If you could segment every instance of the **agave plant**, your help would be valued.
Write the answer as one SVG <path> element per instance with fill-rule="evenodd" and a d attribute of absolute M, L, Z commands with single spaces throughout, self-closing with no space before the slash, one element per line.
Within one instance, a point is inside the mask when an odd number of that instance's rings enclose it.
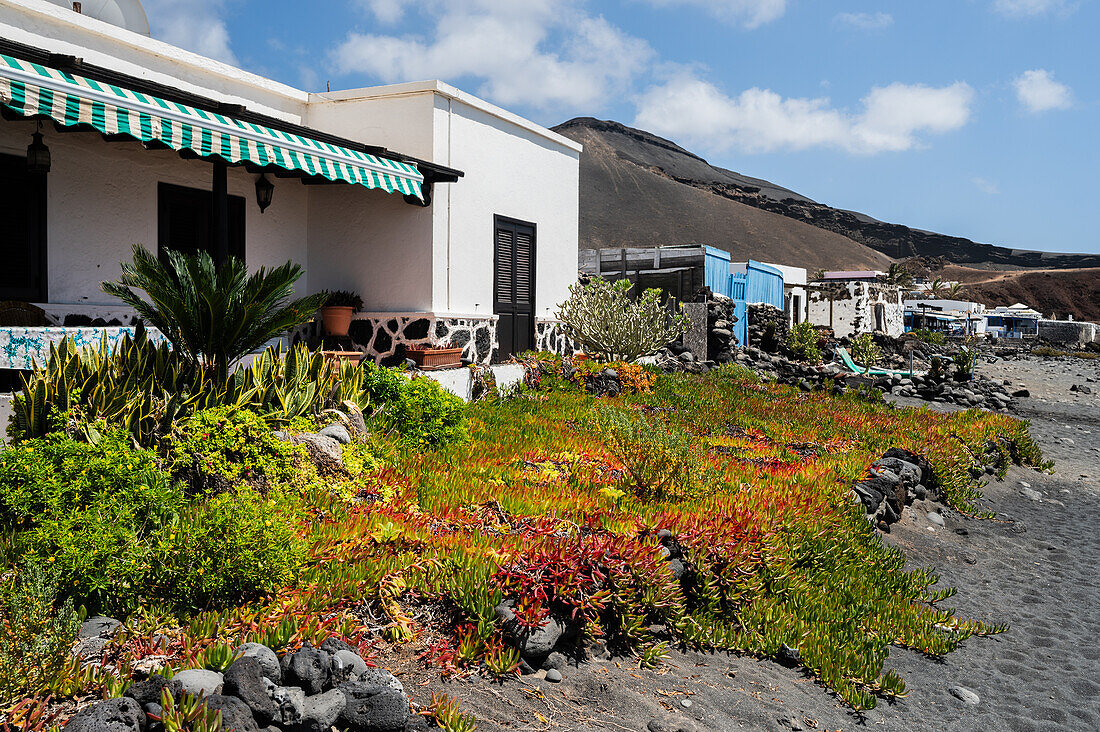
<path fill-rule="evenodd" d="M 165 263 L 140 245 L 134 245 L 132 263 L 122 263 L 123 273 L 118 282 L 103 282 L 102 289 L 136 310 L 147 323 L 159 329 L 178 353 L 199 366 L 224 378 L 231 363 L 260 347 L 274 336 L 308 320 L 323 303 L 326 295 L 320 294 L 291 300 L 294 284 L 302 274 L 302 267 L 290 262 L 270 270 L 263 268 L 250 276 L 244 261 L 231 257 L 219 268 L 207 252 L 189 255 L 167 249 Z M 135 290 L 145 291 L 145 298 Z"/>
<path fill-rule="evenodd" d="M 215 378 L 213 374 L 196 368 L 165 344 L 158 345 L 149 340 L 143 327 L 139 326 L 134 336 L 126 335 L 114 347 L 105 341 L 97 347 L 80 348 L 67 339 L 52 347 L 47 362 L 32 374 L 23 378 L 22 389 L 15 396 L 9 435 L 15 440 L 39 437 L 50 431 L 49 417 L 52 409 L 61 412 L 75 410 L 90 423 L 100 419 L 123 425 L 141 445 L 150 445 L 171 429 L 172 424 L 198 410 L 220 405 L 244 406 L 253 395 L 233 380 Z M 89 440 L 94 441 L 95 435 L 87 434 Z"/>

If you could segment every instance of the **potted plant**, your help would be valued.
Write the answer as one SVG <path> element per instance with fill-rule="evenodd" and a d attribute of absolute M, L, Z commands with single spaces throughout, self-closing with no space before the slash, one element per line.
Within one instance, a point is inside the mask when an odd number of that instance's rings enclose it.
<path fill-rule="evenodd" d="M 448 368 L 456 368 L 461 366 L 462 347 L 452 346 L 447 343 L 435 346 L 427 345 L 408 347 L 405 355 L 414 362 L 417 368 L 428 370 L 432 370 Z"/>
<path fill-rule="evenodd" d="M 349 291 L 338 290 L 336 291 L 325 291 L 326 299 L 324 304 L 320 309 L 324 331 L 326 335 L 340 337 L 347 337 L 353 315 L 361 309 L 363 304 L 360 296 L 356 293 Z"/>

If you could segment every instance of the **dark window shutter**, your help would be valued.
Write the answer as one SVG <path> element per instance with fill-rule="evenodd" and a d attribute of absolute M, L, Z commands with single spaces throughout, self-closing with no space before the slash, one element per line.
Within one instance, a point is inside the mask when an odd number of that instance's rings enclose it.
<path fill-rule="evenodd" d="M 514 233 L 510 228 L 498 227 L 496 231 L 495 261 L 494 294 L 495 302 L 499 305 L 510 305 L 515 302 L 514 287 L 514 273 L 515 239 Z"/>
<path fill-rule="evenodd" d="M 533 294 L 533 235 L 530 231 L 518 230 L 515 236 L 515 271 L 514 302 L 519 306 L 532 306 Z"/>
<path fill-rule="evenodd" d="M 494 232 L 495 241 L 494 268 L 494 313 L 498 315 L 497 327 L 499 346 L 497 357 L 502 359 L 533 347 L 534 343 L 535 242 L 535 225 L 497 217 Z"/>
<path fill-rule="evenodd" d="M 160 183 L 158 190 L 158 206 L 159 252 L 162 257 L 166 248 L 189 254 L 206 251 L 214 257 L 214 240 L 212 206 L 213 200 L 211 191 Z M 244 260 L 245 253 L 245 199 L 238 196 L 230 196 L 228 200 L 229 254 Z"/>

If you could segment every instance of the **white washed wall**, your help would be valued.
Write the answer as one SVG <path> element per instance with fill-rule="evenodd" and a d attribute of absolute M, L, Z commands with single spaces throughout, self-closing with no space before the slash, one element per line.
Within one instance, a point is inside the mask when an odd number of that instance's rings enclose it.
<path fill-rule="evenodd" d="M 310 290 L 333 289 L 349 289 L 359 292 L 364 301 L 364 309 L 369 312 L 431 312 L 432 210 L 404 203 L 402 195 L 348 185 L 310 187 L 308 279 Z"/>
<path fill-rule="evenodd" d="M 436 159 L 465 172 L 465 177 L 436 197 L 436 241 L 449 241 L 449 246 L 436 246 L 434 284 L 437 307 L 454 312 L 483 313 L 492 311 L 494 214 L 536 224 L 536 316 L 551 317 L 577 277 L 579 225 L 579 152 L 468 103 L 436 96 Z"/>

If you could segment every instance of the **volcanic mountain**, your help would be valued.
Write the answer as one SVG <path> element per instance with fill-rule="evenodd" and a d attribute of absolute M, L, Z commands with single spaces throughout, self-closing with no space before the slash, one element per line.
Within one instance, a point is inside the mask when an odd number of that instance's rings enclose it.
<path fill-rule="evenodd" d="M 983 269 L 1074 269 L 1100 267 L 1100 256 L 1041 252 L 1005 248 L 883 222 L 860 213 L 833 208 L 775 184 L 711 165 L 706 160 L 661 137 L 614 122 L 580 117 L 554 127 L 555 131 L 585 145 L 581 160 L 581 244 L 585 249 L 706 243 L 729 251 L 737 258 L 750 258 L 817 269 L 885 269 L 891 261 L 915 257 Z"/>

